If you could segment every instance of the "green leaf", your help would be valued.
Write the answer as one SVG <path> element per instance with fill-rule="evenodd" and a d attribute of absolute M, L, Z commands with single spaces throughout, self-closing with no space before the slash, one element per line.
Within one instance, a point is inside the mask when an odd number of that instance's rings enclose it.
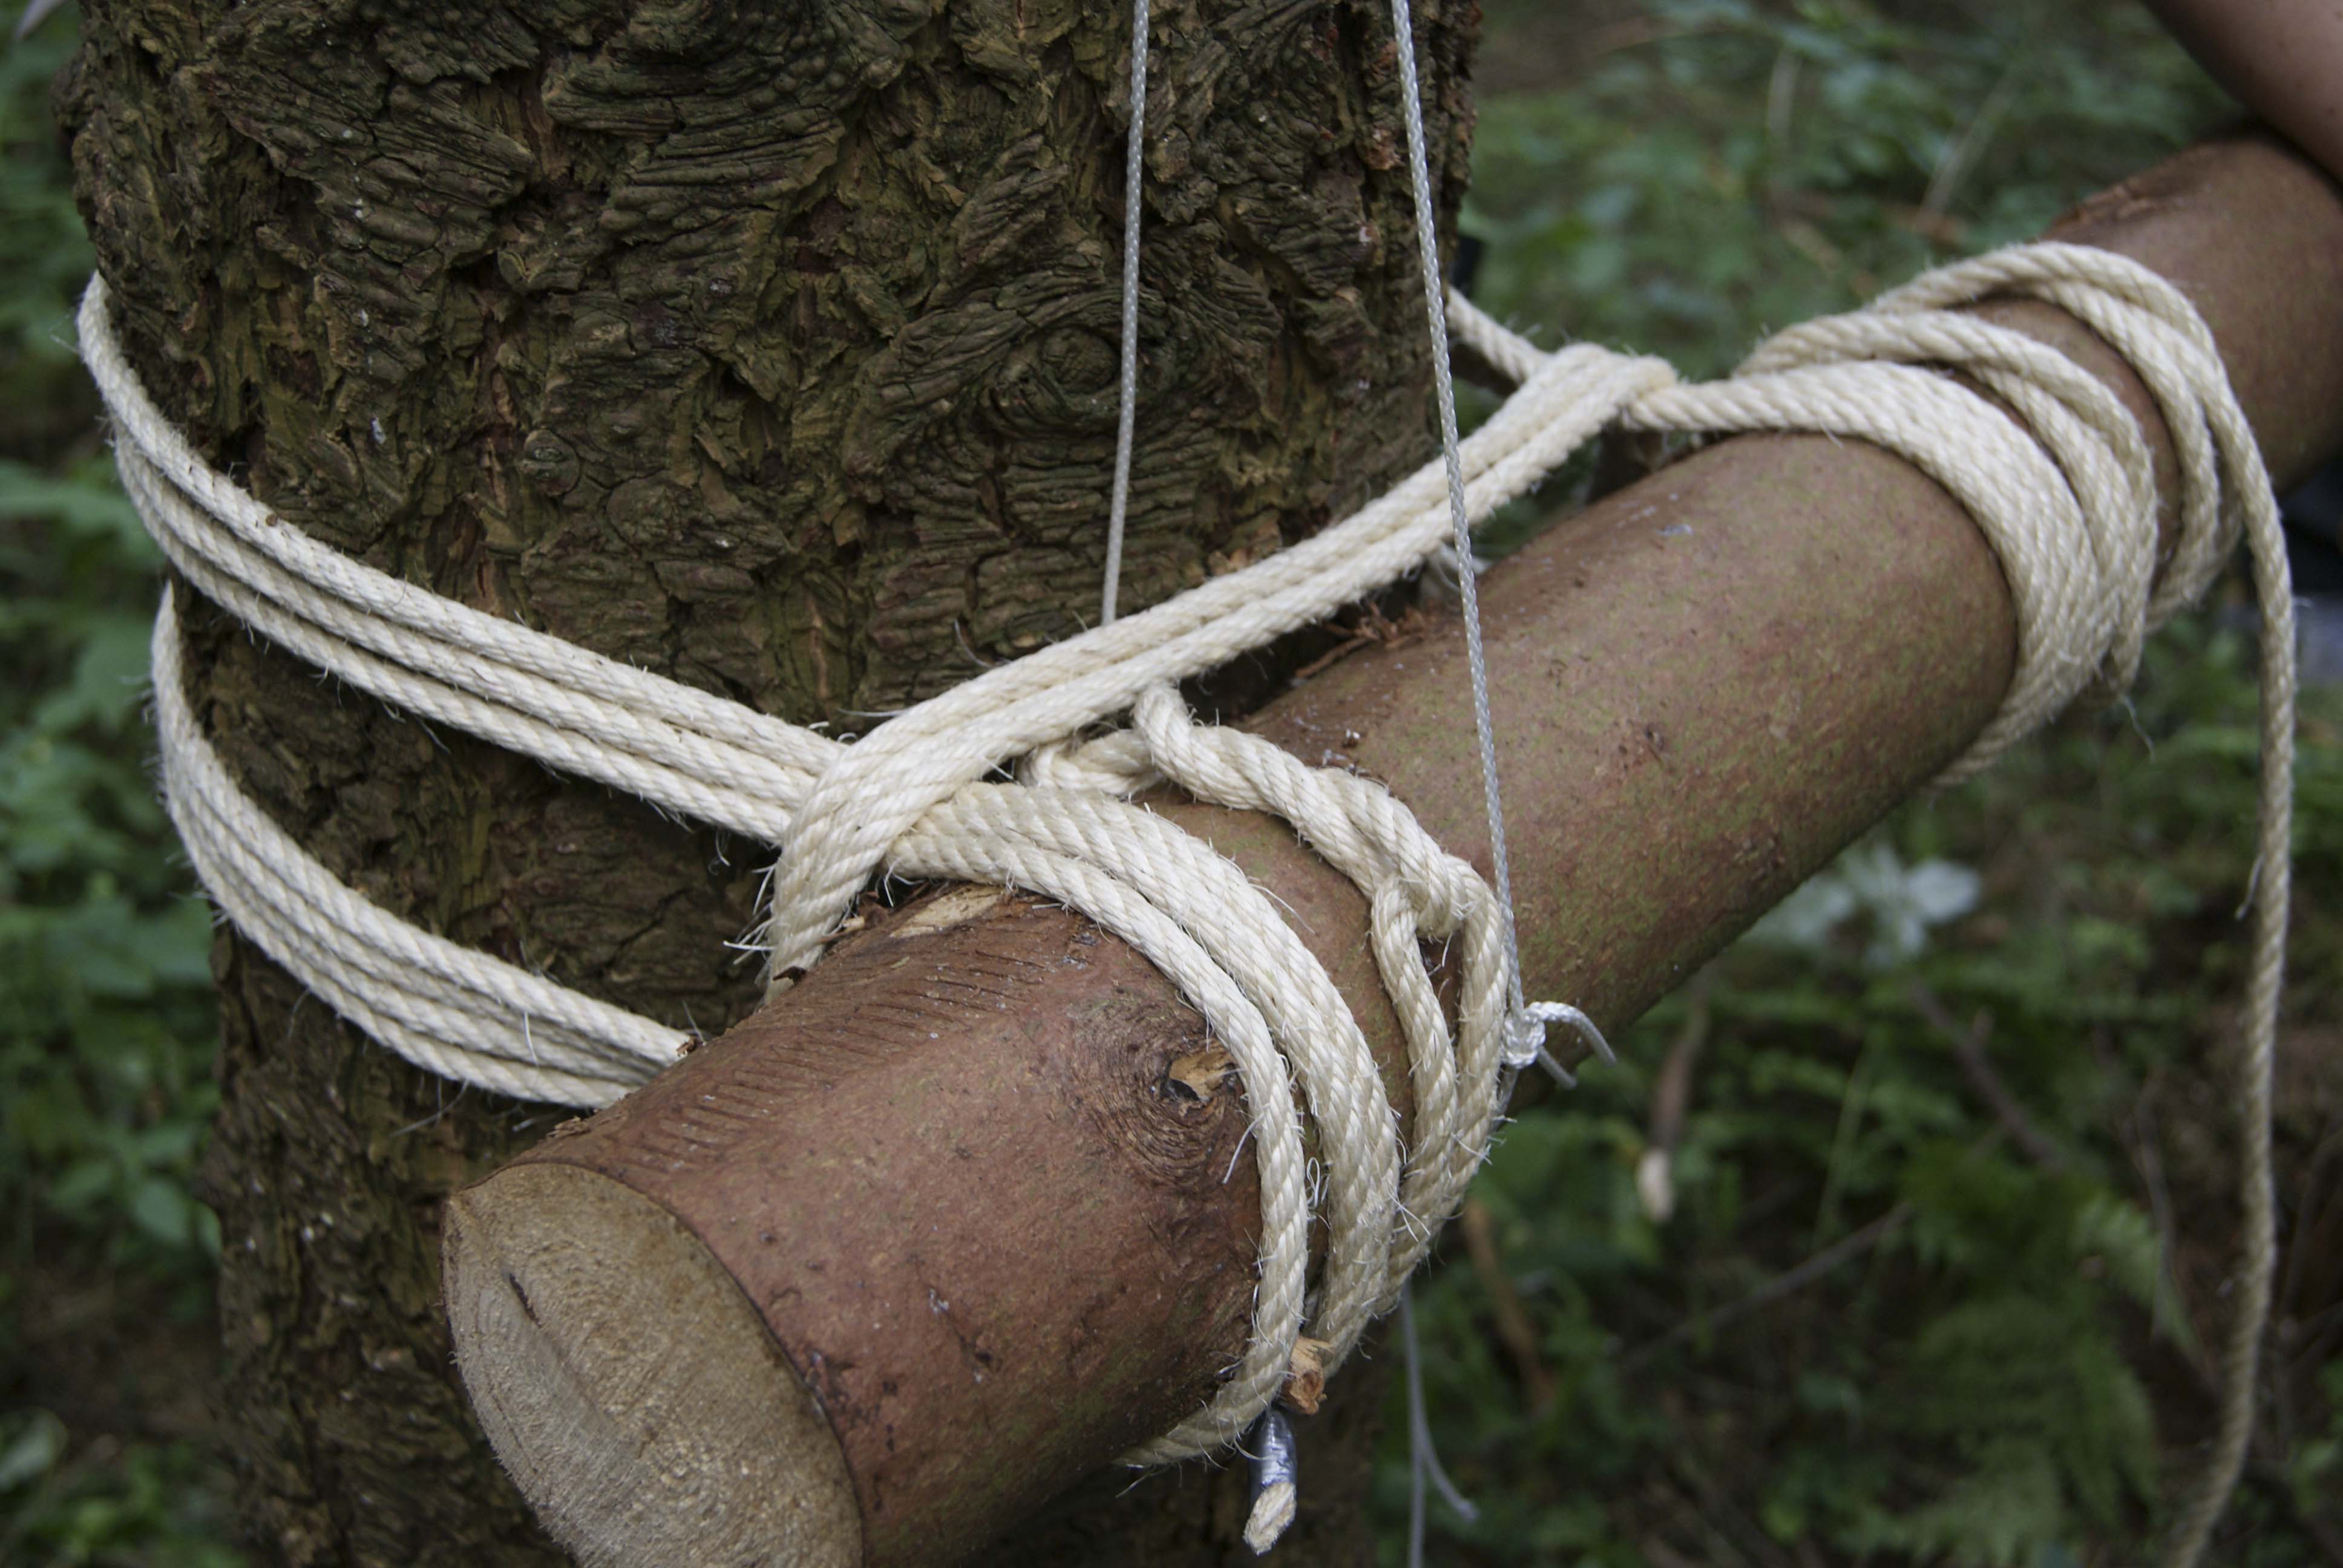
<path fill-rule="evenodd" d="M 195 1203 L 177 1183 L 163 1178 L 149 1175 L 136 1185 L 128 1206 L 131 1218 L 153 1239 L 173 1248 L 186 1246 L 195 1241 Z"/>
<path fill-rule="evenodd" d="M 15 1490 L 47 1475 L 65 1453 L 68 1437 L 63 1422 L 50 1412 L 37 1408 L 27 1413 L 24 1429 L 0 1447 L 0 1493 Z"/>

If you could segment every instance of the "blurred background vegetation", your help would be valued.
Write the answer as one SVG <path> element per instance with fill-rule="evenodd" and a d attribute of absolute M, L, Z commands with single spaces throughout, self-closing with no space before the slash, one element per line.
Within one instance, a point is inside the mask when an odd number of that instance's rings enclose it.
<path fill-rule="evenodd" d="M 1907 809 L 1624 1038 L 1622 1066 L 1514 1126 L 1418 1301 L 1434 1434 L 1477 1519 L 1433 1504 L 1434 1560 L 1569 1564 L 2108 1563 L 2136 1561 L 2207 1430 L 2207 1352 L 2228 1257 L 2230 1131 L 2211 1063 L 2234 1031 L 2252 800 L 2251 620 L 2217 606 L 2166 635 L 2127 707 L 2073 718 L 1979 783 Z M 235 1563 L 228 1484 L 206 1436 L 217 1227 L 189 1191 L 212 1110 L 209 922 L 152 797 L 141 680 L 157 563 L 112 480 L 70 337 L 70 306 L 90 265 L 45 100 L 75 34 L 69 8 L 0 55 L 0 1563 Z M 1932 262 L 2035 233 L 2068 204 L 2217 124 L 2226 104 L 2129 0 L 1489 0 L 1471 231 L 1486 243 L 1475 293 L 1501 316 L 1721 371 L 1767 327 L 1846 307 Z M 2328 689 L 2306 709 L 2293 984 L 2280 1066 L 2280 1193 L 2289 1233 L 2264 1428 L 2219 1562 L 2343 1564 L 2343 701 Z M 1404 1422 L 1394 1419 L 1378 1499 L 1393 1562 L 1405 1537 Z"/>
<path fill-rule="evenodd" d="M 1908 806 L 1624 1037 L 1621 1066 L 1515 1123 L 1417 1300 L 1433 1434 L 1477 1521 L 1434 1502 L 1433 1561 L 1626 1564 L 1997 1563 L 2038 1568 L 2142 1562 L 2208 1430 L 2209 1352 L 2230 1252 L 2232 1131 L 2213 1063 L 2235 1034 L 2253 800 L 2252 623 L 2235 591 L 2163 637 L 2127 705 L 2072 717 L 1974 785 Z M 1694 374 L 1725 370 L 1765 329 L 1845 307 L 1935 262 L 2035 235 L 2076 199 L 2166 154 L 2236 113 L 2137 5 L 1981 0 L 1656 0 L 1578 6 L 1490 0 L 1469 230 L 1486 243 L 1475 295 L 1502 317 L 1666 356 Z M 2292 989 L 2281 1052 L 2279 1191 L 2289 1231 L 2263 1423 L 2250 1475 L 2211 1561 L 2240 1564 L 2343 1563 L 2343 702 L 2329 687 L 2305 706 Z M 1387 1561 L 1403 1560 L 1407 1478 L 1403 1411 L 1394 1394 L 1380 1493 Z"/>

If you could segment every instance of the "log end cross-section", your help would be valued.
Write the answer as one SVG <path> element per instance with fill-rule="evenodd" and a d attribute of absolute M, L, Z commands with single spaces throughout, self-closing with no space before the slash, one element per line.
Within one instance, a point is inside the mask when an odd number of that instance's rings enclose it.
<path fill-rule="evenodd" d="M 787 1563 L 823 1568 L 862 1562 L 861 1531 L 842 1456 L 829 1423 L 733 1278 L 679 1221 L 629 1188 L 578 1167 L 537 1164 L 512 1169 L 497 1179 L 512 1202 L 482 1204 L 461 1193 L 449 1201 L 443 1251 L 460 1366 L 482 1426 L 547 1527 L 586 1564 Z"/>

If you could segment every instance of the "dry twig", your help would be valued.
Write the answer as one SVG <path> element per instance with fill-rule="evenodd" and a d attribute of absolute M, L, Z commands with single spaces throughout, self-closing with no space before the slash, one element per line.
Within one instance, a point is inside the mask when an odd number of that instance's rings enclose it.
<path fill-rule="evenodd" d="M 1466 1198 L 1459 1218 L 1474 1271 L 1488 1298 L 1497 1336 L 1513 1359 L 1534 1412 L 1545 1410 L 1556 1396 L 1555 1382 L 1540 1353 L 1537 1335 L 1516 1288 L 1503 1266 L 1490 1211 L 1477 1197 Z"/>
<path fill-rule="evenodd" d="M 1644 1211 L 1654 1223 L 1665 1224 L 1674 1211 L 1673 1154 L 1681 1139 L 1687 1114 L 1693 1072 L 1711 1030 L 1708 970 L 1692 982 L 1690 1012 L 1664 1060 L 1654 1091 L 1651 1126 L 1646 1149 L 1636 1164 L 1635 1189 Z"/>
<path fill-rule="evenodd" d="M 2042 1132 L 1995 1070 L 1985 1048 L 1991 1038 L 1994 1020 L 1989 1010 L 1981 1010 L 1965 1030 L 1924 981 L 1913 980 L 1908 993 L 1919 1015 L 1948 1042 L 1971 1085 L 1990 1108 L 2026 1159 L 2046 1171 L 2064 1170 L 2066 1157 L 2053 1140 Z"/>
<path fill-rule="evenodd" d="M 1718 1331 L 1824 1278 L 1837 1266 L 1874 1248 L 1899 1230 L 1913 1216 L 1913 1205 L 1901 1202 L 1882 1215 L 1725 1306 L 1710 1312 L 1696 1314 L 1624 1354 L 1618 1363 L 1622 1372 L 1631 1371 L 1662 1351 L 1704 1332 Z"/>

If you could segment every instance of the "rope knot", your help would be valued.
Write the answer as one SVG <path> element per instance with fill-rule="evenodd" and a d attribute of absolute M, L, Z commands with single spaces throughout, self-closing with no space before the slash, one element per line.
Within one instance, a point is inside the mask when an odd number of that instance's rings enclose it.
<path fill-rule="evenodd" d="M 1504 1064 L 1517 1070 L 1532 1065 L 1543 1065 L 1564 1087 L 1575 1087 L 1575 1076 L 1548 1051 L 1547 1028 L 1560 1022 L 1573 1028 L 1593 1053 L 1607 1064 L 1616 1066 L 1616 1057 L 1604 1034 L 1589 1015 L 1574 1005 L 1554 1000 L 1524 1003 L 1509 1012 L 1505 1024 L 1507 1047 Z"/>

